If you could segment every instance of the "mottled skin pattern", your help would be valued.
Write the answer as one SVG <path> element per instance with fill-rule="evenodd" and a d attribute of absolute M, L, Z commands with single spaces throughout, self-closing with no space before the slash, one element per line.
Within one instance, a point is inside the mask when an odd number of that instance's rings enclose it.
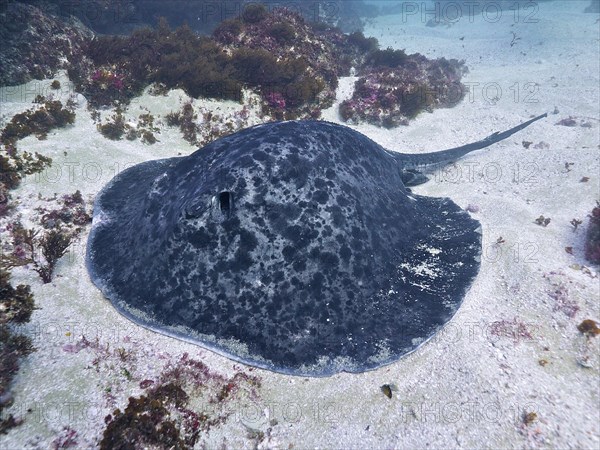
<path fill-rule="evenodd" d="M 137 322 L 158 331 L 192 341 L 244 362 L 291 374 L 326 375 L 341 371 L 363 371 L 391 362 L 432 336 L 456 311 L 478 270 L 481 246 L 479 224 L 450 200 L 412 195 L 404 186 L 402 167 L 395 156 L 361 134 L 346 127 L 325 122 L 278 122 L 250 128 L 212 143 L 189 156 L 144 163 L 120 173 L 98 196 L 94 212 L 94 226 L 88 242 L 88 269 L 94 282 L 120 311 Z"/>

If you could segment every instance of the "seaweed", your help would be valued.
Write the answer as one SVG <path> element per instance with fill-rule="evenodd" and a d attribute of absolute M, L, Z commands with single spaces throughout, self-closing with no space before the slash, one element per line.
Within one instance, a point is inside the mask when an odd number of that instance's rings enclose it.
<path fill-rule="evenodd" d="M 30 265 L 32 269 L 38 273 L 44 283 L 48 283 L 52 281 L 54 271 L 57 263 L 66 253 L 68 247 L 81 231 L 83 226 L 91 222 L 91 218 L 86 209 L 85 201 L 79 190 L 70 195 L 64 195 L 59 199 L 53 198 L 48 200 L 59 202 L 60 208 L 49 210 L 44 207 L 36 207 L 43 230 L 31 228 L 27 229 L 18 221 L 9 224 L 6 228 L 12 238 L 10 251 L 3 251 L 0 255 L 0 268 L 7 270 L 16 267 Z"/>
<path fill-rule="evenodd" d="M 384 50 L 372 50 L 369 54 L 366 59 L 366 64 L 376 67 L 381 67 L 396 68 L 402 66 L 407 60 L 407 54 L 402 50 L 396 50 L 389 47 Z"/>
<path fill-rule="evenodd" d="M 30 109 L 22 113 L 16 114 L 4 128 L 0 134 L 0 141 L 6 145 L 14 144 L 18 140 L 33 134 L 39 139 L 45 139 L 49 131 L 74 123 L 75 118 L 75 114 L 70 108 L 64 108 L 61 102 L 57 100 L 45 100 L 40 109 Z"/>
<path fill-rule="evenodd" d="M 418 114 L 424 110 L 430 110 L 434 102 L 433 94 L 425 84 L 417 83 L 409 86 L 409 89 L 402 95 L 402 99 L 400 105 L 400 109 L 403 114 L 410 119 L 414 119 Z"/>
<path fill-rule="evenodd" d="M 266 50 L 260 49 L 256 49 L 240 48 L 232 54 L 231 62 L 236 78 L 253 85 L 274 85 L 283 75 L 282 71 L 278 65 L 276 57 Z"/>
<path fill-rule="evenodd" d="M 175 88 L 182 88 L 192 97 L 204 96 L 213 98 L 237 100 L 241 98 L 241 85 L 229 76 L 228 59 L 219 46 L 209 38 L 196 35 L 189 27 L 183 26 L 173 31 L 169 27 L 165 20 L 161 20 L 157 29 L 144 28 L 137 30 L 130 36 L 107 36 L 98 38 L 91 42 L 87 53 L 94 65 L 78 77 L 78 86 L 89 98 L 93 106 L 113 105 L 127 103 L 130 99 L 139 94 L 146 85 L 153 83 L 163 84 L 166 89 Z"/>
<path fill-rule="evenodd" d="M 351 67 L 356 67 L 364 77 L 371 77 L 377 92 L 375 100 L 354 96 L 351 103 L 343 103 L 341 113 L 347 121 L 365 120 L 382 126 L 391 127 L 406 123 L 422 111 L 438 107 L 452 106 L 463 98 L 466 91 L 459 81 L 464 67 L 461 63 L 442 59 L 431 61 L 421 55 L 408 55 L 402 50 L 380 49 L 376 38 L 366 38 L 360 31 L 345 36 L 339 29 L 328 25 L 310 24 L 299 13 L 283 8 L 275 8 L 270 12 L 261 4 L 248 4 L 239 18 L 225 20 L 215 29 L 211 37 L 197 35 L 187 25 L 171 31 L 165 19 L 159 22 L 157 29 L 144 28 L 136 30 L 129 36 L 102 36 L 91 41 L 86 51 L 87 60 L 73 68 L 72 79 L 93 106 L 126 104 L 147 85 L 160 86 L 160 91 L 181 87 L 192 98 L 202 97 L 238 101 L 243 101 L 242 89 L 247 88 L 259 93 L 263 100 L 263 112 L 277 119 L 318 118 L 322 109 L 333 105 L 339 75 L 349 75 Z M 124 135 L 132 140 L 136 136 L 133 132 L 109 125 L 105 133 L 119 139 Z M 454 83 L 461 89 L 458 95 L 448 91 Z M 147 142 L 153 139 L 147 134 Z"/>
<path fill-rule="evenodd" d="M 201 361 L 192 359 L 185 353 L 177 362 L 168 364 L 158 380 L 142 380 L 139 386 L 147 391 L 138 397 L 130 397 L 124 412 L 117 408 L 105 418 L 106 426 L 100 444 L 100 449 L 129 449 L 135 444 L 155 448 L 187 449 L 195 446 L 203 433 L 218 425 L 225 423 L 231 414 L 231 409 L 226 407 L 227 403 L 233 400 L 243 389 L 247 389 L 251 395 L 257 395 L 253 390 L 260 386 L 260 379 L 238 372 L 230 379 L 214 373 Z M 190 399 L 192 393 L 197 394 L 206 392 L 217 392 L 209 399 L 209 405 L 199 411 L 192 409 Z"/>
<path fill-rule="evenodd" d="M 11 231 L 13 238 L 13 251 L 8 254 L 2 254 L 0 257 L 0 268 L 4 270 L 8 270 L 14 267 L 23 266 L 32 264 L 33 270 L 37 272 L 41 278 L 44 284 L 51 283 L 54 270 L 59 259 L 66 254 L 67 249 L 73 240 L 75 233 L 65 228 L 56 228 L 45 232 L 40 236 L 39 230 L 31 229 L 25 229 L 19 222 L 11 225 Z M 43 258 L 40 258 L 40 250 Z"/>
<path fill-rule="evenodd" d="M 600 202 L 597 203 L 589 216 L 589 223 L 585 239 L 584 250 L 586 259 L 593 264 L 600 264 Z"/>
<path fill-rule="evenodd" d="M 177 126 L 179 127 L 184 139 L 193 145 L 205 145 L 214 140 L 237 131 L 248 126 L 248 111 L 246 107 L 239 111 L 234 112 L 232 116 L 222 116 L 203 108 L 196 112 L 192 104 L 188 102 L 184 105 L 180 111 L 168 113 L 165 117 L 167 125 L 173 127 Z M 204 126 L 200 126 L 198 122 L 198 113 L 201 114 L 201 121 Z"/>
<path fill-rule="evenodd" d="M 348 35 L 348 43 L 358 48 L 361 52 L 366 53 L 371 53 L 376 51 L 379 47 L 379 43 L 377 39 L 373 37 L 366 38 L 362 32 L 357 31 Z"/>
<path fill-rule="evenodd" d="M 213 36 L 220 41 L 229 44 L 233 43 L 237 38 L 243 30 L 244 27 L 242 22 L 238 19 L 226 19 L 217 26 L 213 32 Z"/>
<path fill-rule="evenodd" d="M 16 189 L 25 176 L 39 172 L 50 165 L 53 160 L 36 152 L 33 156 L 31 153 L 26 152 L 18 153 L 15 143 L 10 143 L 1 147 L 0 160 L 0 217 L 6 216 L 12 209 L 10 190 Z"/>
<path fill-rule="evenodd" d="M 278 43 L 283 44 L 289 44 L 294 40 L 295 36 L 295 32 L 293 28 L 290 24 L 283 22 L 276 22 L 270 26 L 268 30 L 268 34 L 274 38 Z"/>
<path fill-rule="evenodd" d="M 99 123 L 97 126 L 98 131 L 105 137 L 112 140 L 120 140 L 125 133 L 126 129 L 126 125 L 122 109 L 118 107 L 115 111 L 108 122 L 101 124 Z"/>
<path fill-rule="evenodd" d="M 430 60 L 419 54 L 407 55 L 402 51 L 388 49 L 371 52 L 360 69 L 362 76 L 356 81 L 353 97 L 340 103 L 339 112 L 342 120 L 353 123 L 357 123 L 363 121 L 388 128 L 405 125 L 423 111 L 430 111 L 438 107 L 451 107 L 465 96 L 464 86 L 460 82 L 461 74 L 466 70 L 462 62 L 440 58 L 436 60 Z"/>
<path fill-rule="evenodd" d="M 180 112 L 172 112 L 166 115 L 167 124 L 170 126 L 179 126 L 185 140 L 191 144 L 194 145 L 198 143 L 197 134 L 199 132 L 199 128 L 196 122 L 197 116 L 191 103 L 185 103 Z"/>
<path fill-rule="evenodd" d="M 120 140 L 124 136 L 129 140 L 141 139 L 142 143 L 149 144 L 153 144 L 158 141 L 153 133 L 161 131 L 154 124 L 154 117 L 150 113 L 146 113 L 139 115 L 138 122 L 136 126 L 126 123 L 123 108 L 117 107 L 114 113 L 107 122 L 97 124 L 98 131 L 105 137 L 112 140 Z"/>
<path fill-rule="evenodd" d="M 522 417 L 522 421 L 524 425 L 530 425 L 536 421 L 538 420 L 538 416 L 536 412 L 524 412 Z"/>
<path fill-rule="evenodd" d="M 78 190 L 70 195 L 63 195 L 58 201 L 61 208 L 49 210 L 43 207 L 36 208 L 36 212 L 40 213 L 40 223 L 46 230 L 55 229 L 59 230 L 62 228 L 72 226 L 78 227 L 83 226 L 91 222 L 91 216 L 87 213 L 85 202 L 80 191 Z M 79 232 L 79 228 L 75 228 L 75 232 Z"/>
<path fill-rule="evenodd" d="M 29 286 L 25 285 L 18 285 L 15 289 L 10 282 L 10 272 L 4 268 L 0 267 L 0 434 L 6 434 L 9 429 L 19 425 L 22 421 L 11 414 L 6 417 L 2 414 L 4 408 L 12 404 L 12 397 L 9 392 L 9 387 L 19 368 L 19 361 L 35 350 L 30 338 L 21 334 L 15 334 L 11 328 L 11 324 L 22 324 L 28 322 L 35 307 L 34 299 Z"/>
<path fill-rule="evenodd" d="M 138 398 L 130 397 L 128 405 L 122 413 L 119 408 L 106 418 L 107 426 L 100 444 L 100 449 L 115 450 L 132 448 L 132 444 L 147 446 L 157 446 L 161 448 L 182 449 L 187 448 L 178 428 L 167 407 L 173 406 L 180 407 L 187 402 L 188 396 L 180 387 L 173 384 L 169 384 L 152 391 L 146 396 L 142 395 Z"/>

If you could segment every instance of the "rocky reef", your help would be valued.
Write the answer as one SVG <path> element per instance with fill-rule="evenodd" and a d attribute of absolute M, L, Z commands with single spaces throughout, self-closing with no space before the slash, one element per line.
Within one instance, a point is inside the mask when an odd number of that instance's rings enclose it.
<path fill-rule="evenodd" d="M 156 28 L 138 28 L 128 35 L 95 35 L 76 18 L 77 9 L 65 10 L 55 2 L 44 3 L 51 6 L 43 10 L 37 6 L 14 2 L 2 11 L 2 19 L 9 25 L 1 32 L 5 42 L 11 42 L 0 53 L 0 84 L 22 83 L 33 78 L 48 78 L 61 68 L 65 68 L 77 91 L 83 93 L 92 108 L 126 105 L 150 84 L 157 93 L 180 87 L 192 98 L 211 98 L 244 102 L 243 91 L 247 89 L 260 95 L 263 116 L 277 120 L 319 118 L 322 110 L 333 105 L 339 77 L 349 75 L 353 67 L 360 75 L 353 98 L 341 104 L 340 117 L 350 123 L 367 122 L 387 127 L 406 124 L 421 111 L 456 105 L 463 97 L 465 90 L 460 80 L 466 69 L 461 62 L 443 59 L 431 60 L 419 54 L 407 55 L 401 50 L 379 49 L 378 41 L 359 32 L 347 34 L 329 22 L 340 22 L 343 17 L 359 17 L 371 11 L 353 3 L 352 8 L 333 2 L 337 14 L 319 9 L 313 15 L 319 22 L 308 20 L 306 8 L 279 8 L 257 3 L 237 4 L 238 14 L 219 23 L 211 36 L 202 36 L 187 25 L 172 30 L 166 19 L 162 19 Z M 115 0 L 92 1 L 98 7 L 118 9 L 123 14 L 124 5 Z M 130 8 L 142 8 L 135 1 Z"/>
<path fill-rule="evenodd" d="M 388 128 L 392 128 L 401 125 L 406 125 L 422 111 L 430 111 L 435 108 L 455 106 L 463 99 L 468 89 L 460 81 L 467 69 L 463 62 L 442 58 L 431 60 L 420 54 L 407 55 L 401 50 L 385 49 L 371 52 L 361 70 L 361 76 L 356 82 L 352 98 L 341 103 L 340 108 L 340 115 L 343 120 L 350 123 L 366 122 Z"/>
<path fill-rule="evenodd" d="M 64 66 L 66 60 L 70 60 L 93 35 L 79 20 L 71 16 L 62 18 L 42 10 L 35 6 L 16 2 L 7 2 L 0 10 L 0 65 L 0 85 L 13 85 L 25 83 L 33 79 L 50 78 L 56 71 Z"/>

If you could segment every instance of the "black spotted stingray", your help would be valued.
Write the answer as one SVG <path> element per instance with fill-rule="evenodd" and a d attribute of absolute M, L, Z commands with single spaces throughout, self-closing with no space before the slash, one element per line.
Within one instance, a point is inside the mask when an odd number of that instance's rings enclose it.
<path fill-rule="evenodd" d="M 502 133 L 496 133 L 479 142 L 437 153 L 407 154 L 391 152 L 348 127 L 321 121 L 288 121 L 255 126 L 213 142 L 188 156 L 144 162 L 122 172 L 106 185 L 95 201 L 93 226 L 87 245 L 87 267 L 92 280 L 121 313 L 135 322 L 163 334 L 190 341 L 247 364 L 296 375 L 324 376 L 342 371 L 361 372 L 393 362 L 433 336 L 455 314 L 479 269 L 481 249 L 480 224 L 449 199 L 414 195 L 407 187 L 427 181 L 424 173 L 510 136 L 546 115 L 540 116 Z"/>

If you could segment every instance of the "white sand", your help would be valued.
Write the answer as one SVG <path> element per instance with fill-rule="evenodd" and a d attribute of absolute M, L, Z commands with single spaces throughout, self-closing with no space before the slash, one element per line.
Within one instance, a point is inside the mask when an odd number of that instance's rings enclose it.
<path fill-rule="evenodd" d="M 366 124 L 355 128 L 393 151 L 416 152 L 439 150 L 471 142 L 545 112 L 560 111 L 499 144 L 470 156 L 413 191 L 428 196 L 448 196 L 461 206 L 476 205 L 480 211 L 472 215 L 482 223 L 484 252 L 480 272 L 458 313 L 443 332 L 414 353 L 389 366 L 360 375 L 342 374 L 319 380 L 254 370 L 263 380 L 259 401 L 239 401 L 228 423 L 201 438 L 208 447 L 251 448 L 255 443 L 246 437 L 246 425 L 266 432 L 270 418 L 278 420 L 261 446 L 289 448 L 594 448 L 600 447 L 599 338 L 586 340 L 576 328 L 583 319 L 600 319 L 598 270 L 584 268 L 582 245 L 589 212 L 600 197 L 599 128 L 599 30 L 596 15 L 580 13 L 590 1 L 540 3 L 536 23 L 522 23 L 506 12 L 497 24 L 465 17 L 450 27 L 430 28 L 413 15 L 406 24 L 401 16 L 377 18 L 365 32 L 387 45 L 433 56 L 464 58 L 471 71 L 464 80 L 475 85 L 472 95 L 454 108 L 421 115 L 409 126 L 386 131 Z M 95 447 L 103 429 L 103 417 L 114 409 L 105 398 L 109 386 L 117 407 L 125 407 L 128 395 L 139 395 L 138 381 L 158 375 L 165 363 L 187 352 L 205 362 L 214 371 L 232 375 L 234 363 L 207 350 L 141 329 L 119 315 L 90 282 L 84 264 L 85 232 L 71 253 L 58 264 L 55 282 L 44 286 L 32 271 L 14 270 L 14 281 L 30 284 L 40 307 L 23 331 L 32 335 L 38 351 L 25 359 L 13 389 L 16 404 L 8 411 L 25 416 L 25 423 L 0 439 L 0 449 L 48 448 L 65 425 L 78 431 L 78 448 Z M 25 220 L 39 203 L 37 195 L 67 194 L 79 189 L 89 200 L 124 165 L 193 151 L 176 130 L 164 128 L 156 145 L 106 140 L 96 130 L 85 109 L 80 108 L 75 127 L 54 132 L 43 142 L 30 137 L 18 143 L 21 150 L 36 151 L 54 158 L 54 165 L 45 176 L 29 177 L 15 193 Z M 76 343 L 82 335 L 117 348 L 131 349 L 138 356 L 129 382 L 114 358 L 93 369 L 94 352 L 85 349 L 77 353 L 64 352 L 63 346 Z M 24 98 L 25 89 L 39 88 L 43 84 L 29 83 L 26 87 L 2 89 L 0 108 L 4 120 L 29 107 L 34 95 Z M 146 95 L 135 101 L 158 116 L 178 108 L 180 92 L 174 91 L 168 99 Z M 570 318 L 551 295 L 558 290 L 580 310 Z M 571 115 L 592 128 L 555 126 L 556 122 Z M 398 386 L 391 401 L 382 394 L 379 387 L 389 382 Z M 340 81 L 340 98 L 351 93 L 351 80 Z M 522 416 L 530 412 L 537 413 L 537 421 L 524 426 Z M 552 219 L 546 228 L 533 223 L 541 214 Z M 574 217 L 585 222 L 575 233 L 569 223 Z M 537 91 L 527 100 L 528 83 L 535 83 Z M 503 90 L 496 102 L 489 102 L 497 86 Z M 337 116 L 328 110 L 324 118 L 335 121 Z M 521 146 L 523 140 L 535 143 L 528 150 Z M 512 31 L 520 38 L 512 48 Z M 533 148 L 543 140 L 549 148 Z M 503 329 L 493 323 L 505 320 Z M 572 246 L 574 256 L 563 249 Z M 137 116 L 135 103 L 129 110 Z M 567 172 L 565 162 L 574 163 Z"/>

